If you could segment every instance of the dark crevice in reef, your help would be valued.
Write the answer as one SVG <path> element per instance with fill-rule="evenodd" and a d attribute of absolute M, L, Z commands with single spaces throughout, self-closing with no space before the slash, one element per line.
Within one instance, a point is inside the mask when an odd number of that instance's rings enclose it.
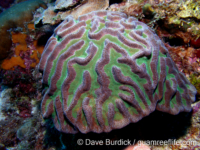
<path fill-rule="evenodd" d="M 110 0 L 109 2 L 109 6 L 110 5 L 123 2 L 125 0 Z"/>
<path fill-rule="evenodd" d="M 56 0 L 50 0 L 50 3 L 56 2 Z"/>
<path fill-rule="evenodd" d="M 177 115 L 171 115 L 163 112 L 155 111 L 148 116 L 144 118 L 140 121 L 136 123 L 132 123 L 122 129 L 114 130 L 108 133 L 103 133 L 99 134 L 95 133 L 81 134 L 83 133 L 73 134 L 65 134 L 58 131 L 55 128 L 52 121 L 50 120 L 46 123 L 47 127 L 47 133 L 45 139 L 49 145 L 57 147 L 57 150 L 64 150 L 71 149 L 82 150 L 80 149 L 95 150 L 101 149 L 108 150 L 119 150 L 123 149 L 128 146 L 123 144 L 121 145 L 110 145 L 108 141 L 131 141 L 131 144 L 136 143 L 140 140 L 145 140 L 143 141 L 152 140 L 161 141 L 172 139 L 170 140 L 175 140 L 184 135 L 185 135 L 188 127 L 191 126 L 191 120 L 192 112 L 188 113 L 183 112 Z M 95 144 L 95 146 L 90 143 L 92 141 L 103 141 L 104 145 L 99 145 Z M 82 139 L 84 142 L 81 146 L 77 144 L 78 139 Z M 107 144 L 105 143 L 107 139 Z M 86 145 L 86 141 L 88 145 Z"/>
<path fill-rule="evenodd" d="M 39 27 L 37 27 L 37 31 L 38 33 L 42 33 L 42 34 L 38 39 L 37 46 L 45 46 L 49 38 L 54 34 L 54 30 L 58 25 L 57 24 L 55 25 L 51 26 L 53 25 L 43 25 Z"/>
<path fill-rule="evenodd" d="M 165 43 L 169 43 L 170 46 L 180 46 L 184 45 L 184 43 L 183 39 L 179 38 L 175 38 L 163 37 L 163 39 Z"/>
<path fill-rule="evenodd" d="M 48 32 L 46 33 L 40 37 L 39 36 L 38 43 L 37 42 L 38 46 L 45 46 L 49 38 L 52 36 L 53 32 Z"/>

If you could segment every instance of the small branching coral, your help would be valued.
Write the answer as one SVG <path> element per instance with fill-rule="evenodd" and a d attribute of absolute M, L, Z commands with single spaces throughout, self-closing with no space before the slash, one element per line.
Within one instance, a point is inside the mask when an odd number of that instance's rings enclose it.
<path fill-rule="evenodd" d="M 191 103 L 195 101 L 196 89 L 177 68 L 164 45 L 155 33 L 145 24 L 132 17 L 127 17 L 124 13 L 105 11 L 97 11 L 81 16 L 76 21 L 70 16 L 54 30 L 54 34 L 47 43 L 41 58 L 39 65 L 39 69 L 43 74 L 42 81 L 46 91 L 43 97 L 41 106 L 43 117 L 46 118 L 52 117 L 56 128 L 60 131 L 67 133 L 76 133 L 80 131 L 81 133 L 94 132 L 98 133 L 105 132 L 109 132 L 114 129 L 119 129 L 131 123 L 137 122 L 157 109 L 157 110 L 175 115 L 182 111 L 191 112 Z"/>

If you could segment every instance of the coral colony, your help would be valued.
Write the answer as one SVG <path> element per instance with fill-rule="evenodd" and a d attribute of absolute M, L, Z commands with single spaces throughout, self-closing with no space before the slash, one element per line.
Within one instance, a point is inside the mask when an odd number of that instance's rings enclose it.
<path fill-rule="evenodd" d="M 137 122 L 154 111 L 157 110 L 175 115 L 183 111 L 187 112 L 191 111 L 191 103 L 195 101 L 196 89 L 176 67 L 163 43 L 158 37 L 148 26 L 132 17 L 127 17 L 124 13 L 105 11 L 96 11 L 81 16 L 76 20 L 69 16 L 55 29 L 54 33 L 47 43 L 41 58 L 39 65 L 39 70 L 43 73 L 43 77 L 42 81 L 45 88 L 45 92 L 41 105 L 43 117 L 48 118 L 52 117 L 55 126 L 59 131 L 67 133 L 75 133 L 80 132 L 84 133 L 93 132 L 99 133 L 104 132 L 109 132 L 114 129 L 119 129 L 131 123 Z"/>

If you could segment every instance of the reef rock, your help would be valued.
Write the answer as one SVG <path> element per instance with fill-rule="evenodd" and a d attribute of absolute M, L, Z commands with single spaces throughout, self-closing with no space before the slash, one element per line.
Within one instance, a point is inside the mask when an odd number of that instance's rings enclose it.
<path fill-rule="evenodd" d="M 73 6 L 77 4 L 80 0 L 66 0 L 68 1 L 64 0 L 57 0 L 56 3 L 55 7 L 54 8 L 55 10 L 59 10 L 68 9 L 68 8 Z"/>
<path fill-rule="evenodd" d="M 37 8 L 42 7 L 46 8 L 46 6 L 44 2 L 40 0 L 30 0 L 28 1 L 22 2 L 13 6 L 2 13 L 0 15 L 0 36 L 3 37 L 0 41 L 0 60 L 2 60 L 6 58 L 10 52 L 10 49 L 12 45 L 12 42 L 10 34 L 8 31 L 9 30 L 12 28 L 23 27 L 25 26 L 25 23 L 30 22 L 33 18 L 33 13 Z"/>
<path fill-rule="evenodd" d="M 57 0 L 55 4 L 55 6 L 49 6 L 48 9 L 44 10 L 44 11 L 39 18 L 38 16 L 37 19 L 35 22 L 36 25 L 40 23 L 41 20 L 43 24 L 50 24 L 52 25 L 57 24 L 63 20 L 65 20 L 66 17 L 70 15 L 74 17 L 76 19 L 81 15 L 83 15 L 93 11 L 102 10 L 104 10 L 108 8 L 109 4 L 109 0 L 88 0 L 84 1 L 76 0 L 68 0 L 70 1 L 62 0 Z"/>
<path fill-rule="evenodd" d="M 124 13 L 105 11 L 97 11 L 81 16 L 76 20 L 69 16 L 55 29 L 54 33 L 47 43 L 41 58 L 39 65 L 39 69 L 43 74 L 42 81 L 46 91 L 43 97 L 41 106 L 43 118 L 47 118 L 52 117 L 55 127 L 60 131 L 67 133 L 76 133 L 80 131 L 81 133 L 94 132 L 98 133 L 105 132 L 109 132 L 114 129 L 119 129 L 131 123 L 137 122 L 141 119 L 157 109 L 157 110 L 175 115 L 183 111 L 187 112 L 191 111 L 191 103 L 195 101 L 196 90 L 192 84 L 186 78 L 183 73 L 179 72 L 175 64 L 172 60 L 167 49 L 155 33 L 145 24 L 132 17 L 128 17 Z"/>

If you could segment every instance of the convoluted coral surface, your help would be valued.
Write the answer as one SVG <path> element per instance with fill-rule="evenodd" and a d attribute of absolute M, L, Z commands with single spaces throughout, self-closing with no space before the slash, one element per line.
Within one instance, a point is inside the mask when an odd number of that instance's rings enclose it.
<path fill-rule="evenodd" d="M 196 90 L 176 67 L 163 43 L 153 31 L 145 24 L 132 17 L 128 17 L 122 13 L 106 11 L 97 11 L 81 16 L 76 20 L 69 16 L 55 29 L 54 34 L 47 43 L 41 58 L 39 65 L 39 70 L 43 73 L 43 77 L 42 81 L 46 90 L 41 105 L 43 117 L 47 118 L 52 117 L 56 128 L 60 131 L 67 133 L 75 133 L 80 132 L 84 133 L 91 132 L 109 132 L 114 129 L 119 129 L 133 122 L 134 123 L 153 112 L 155 109 L 175 115 L 183 111 L 189 112 L 191 109 L 191 104 L 195 99 Z"/>

